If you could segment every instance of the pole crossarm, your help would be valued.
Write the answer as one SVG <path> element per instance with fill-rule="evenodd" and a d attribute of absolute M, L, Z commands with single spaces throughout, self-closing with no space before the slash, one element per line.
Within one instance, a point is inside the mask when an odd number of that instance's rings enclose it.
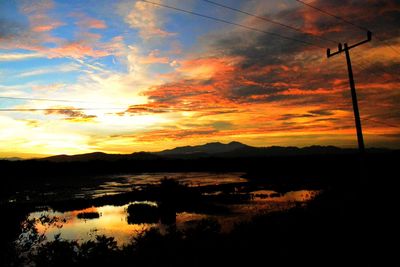
<path fill-rule="evenodd" d="M 347 47 L 348 51 L 349 50 L 363 44 L 368 42 L 371 41 L 372 37 L 372 32 L 368 31 L 367 32 L 367 39 L 352 45 Z M 329 47 L 327 50 L 327 57 L 329 58 L 336 55 L 341 53 L 344 52 L 343 46 L 340 42 L 338 45 L 338 51 L 331 53 L 331 49 Z"/>

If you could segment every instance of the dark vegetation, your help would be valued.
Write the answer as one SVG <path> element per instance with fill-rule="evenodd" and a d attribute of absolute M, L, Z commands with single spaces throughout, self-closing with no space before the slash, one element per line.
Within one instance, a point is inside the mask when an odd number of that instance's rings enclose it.
<path fill-rule="evenodd" d="M 82 219 L 95 219 L 100 217 L 100 214 L 97 212 L 82 212 L 77 215 L 77 218 Z"/>
<path fill-rule="evenodd" d="M 160 217 L 159 210 L 157 206 L 149 205 L 150 204 L 134 203 L 136 204 L 131 204 L 129 205 L 127 210 L 128 214 L 128 223 L 131 224 L 152 223 L 156 223 L 159 221 Z"/>
<path fill-rule="evenodd" d="M 0 191 L 3 199 L 17 191 L 21 192 L 32 189 L 37 190 L 44 189 L 48 191 L 71 187 L 77 184 L 82 187 L 92 183 L 98 182 L 97 176 L 108 174 L 139 173 L 144 172 L 186 172 L 190 171 L 215 172 L 226 172 L 235 171 L 248 173 L 248 177 L 268 178 L 272 184 L 272 177 L 282 185 L 282 177 L 287 185 L 296 184 L 304 184 L 304 178 L 307 183 L 323 183 L 328 184 L 343 179 L 347 180 L 348 175 L 354 175 L 358 171 L 353 167 L 359 165 L 359 160 L 356 153 L 345 153 L 290 156 L 251 157 L 241 156 L 232 158 L 216 157 L 209 157 L 194 159 L 159 157 L 155 159 L 126 159 L 113 161 L 105 160 L 76 161 L 58 162 L 39 160 L 13 161 L 0 161 L 0 168 L 2 172 L 2 184 Z M 398 159 L 400 151 L 368 153 L 364 159 L 365 164 L 379 165 L 383 163 L 388 164 Z M 324 179 L 319 179 L 323 173 Z M 342 175 L 345 171 L 346 176 Z"/>
<path fill-rule="evenodd" d="M 33 207 L 28 203 L 1 203 L 1 213 L 7 216 L 2 222 L 4 231 L 1 243 L 1 263 L 5 266 L 25 266 L 29 263 L 34 263 L 38 266 L 121 266 L 125 265 L 142 266 L 291 266 L 387 266 L 398 252 L 396 246 L 390 245 L 398 228 L 394 219 L 398 209 L 396 205 L 399 155 L 398 151 L 367 153 L 363 158 L 356 154 L 340 154 L 239 158 L 204 158 L 187 160 L 166 158 L 115 161 L 63 162 L 29 161 L 13 162 L 0 162 L 4 174 L 3 179 L 5 186 L 1 188 L 3 201 L 16 190 L 48 184 L 53 186 L 59 183 L 85 183 L 84 178 L 90 174 L 119 173 L 149 171 L 244 171 L 249 181 L 246 186 L 250 188 L 261 183 L 278 192 L 284 192 L 289 190 L 317 188 L 325 191 L 306 206 L 300 206 L 286 211 L 258 215 L 249 222 L 240 223 L 229 233 L 223 233 L 218 222 L 211 220 L 203 220 L 184 230 L 178 230 L 174 227 L 175 213 L 186 209 L 215 211 L 214 203 L 221 201 L 238 201 L 230 194 L 203 198 L 203 193 L 211 189 L 206 187 L 199 189 L 191 189 L 169 180 L 164 180 L 161 186 L 117 196 L 109 196 L 95 200 L 59 201 L 51 204 L 68 209 L 71 205 L 84 207 L 106 203 L 124 203 L 128 200 L 148 200 L 150 195 L 159 203 L 158 207 L 135 205 L 129 207 L 132 221 L 151 221 L 162 220 L 171 227 L 165 234 L 154 228 L 131 241 L 130 245 L 120 248 L 112 237 L 98 236 L 95 240 L 82 243 L 64 240 L 59 237 L 51 242 L 44 242 L 34 229 L 34 222 L 22 224 Z M 19 237 L 21 227 L 30 241 L 15 249 L 13 241 Z M 50 218 L 44 222 L 50 224 L 59 222 Z"/>

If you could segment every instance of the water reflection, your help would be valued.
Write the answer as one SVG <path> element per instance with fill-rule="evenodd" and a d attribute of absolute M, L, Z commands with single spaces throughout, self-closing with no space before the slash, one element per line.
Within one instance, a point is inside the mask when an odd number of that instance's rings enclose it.
<path fill-rule="evenodd" d="M 241 177 L 245 174 L 243 173 L 206 173 L 208 172 L 201 173 L 197 172 L 179 173 L 144 173 L 138 174 L 116 175 L 107 177 L 107 181 L 98 186 L 91 188 L 89 187 L 84 189 L 75 196 L 78 197 L 98 197 L 106 195 L 112 195 L 130 191 L 134 188 L 141 188 L 141 187 L 153 184 L 159 184 L 163 178 L 167 178 L 175 180 L 190 187 L 235 183 L 246 182 L 247 180 Z"/>
<path fill-rule="evenodd" d="M 258 201 L 281 202 L 305 202 L 310 200 L 314 198 L 319 192 L 320 191 L 314 190 L 306 190 L 290 191 L 286 193 L 282 194 L 275 191 L 269 190 L 256 190 L 258 191 L 253 191 L 251 192 L 253 200 Z"/>
<path fill-rule="evenodd" d="M 122 206 L 113 206 L 109 205 L 95 208 L 95 207 L 85 209 L 66 212 L 62 213 L 53 211 L 35 212 L 30 214 L 30 218 L 38 218 L 42 215 L 47 215 L 51 217 L 55 216 L 66 221 L 61 228 L 53 227 L 47 228 L 43 224 L 38 224 L 37 228 L 40 234 L 45 234 L 48 240 L 53 240 L 55 235 L 60 234 L 60 237 L 65 239 L 72 240 L 84 241 L 92 239 L 97 235 L 102 235 L 113 236 L 119 244 L 124 244 L 129 242 L 131 238 L 157 225 L 155 224 L 128 224 L 127 219 L 127 214 L 126 210 L 129 204 Z M 99 213 L 99 218 L 87 219 L 79 219 L 77 214 L 95 212 Z M 156 203 L 143 202 L 149 204 L 154 204 Z"/>
<path fill-rule="evenodd" d="M 45 234 L 48 240 L 54 240 L 55 235 L 60 234 L 61 238 L 69 240 L 87 241 L 95 238 L 96 235 L 113 236 L 120 246 L 128 243 L 136 236 L 153 227 L 157 227 L 161 230 L 167 226 L 160 223 L 129 223 L 127 210 L 129 205 L 134 204 L 157 206 L 156 202 L 142 201 L 140 202 L 132 202 L 122 206 L 113 206 L 109 205 L 65 212 L 64 213 L 52 211 L 35 212 L 30 214 L 30 218 L 38 218 L 43 215 L 53 217 L 55 216 L 66 221 L 61 228 L 57 227 L 49 227 L 40 223 L 36 226 L 40 234 Z M 222 231 L 228 231 L 240 220 L 246 220 L 257 214 L 279 210 L 287 209 L 310 200 L 320 192 L 315 190 L 307 190 L 293 191 L 281 194 L 275 191 L 267 190 L 258 190 L 250 193 L 251 195 L 250 201 L 244 201 L 240 203 L 226 205 L 230 210 L 231 214 L 210 215 L 185 212 L 180 212 L 176 214 L 176 227 L 182 229 L 189 227 L 202 219 L 209 218 L 216 219 L 222 226 Z M 78 214 L 98 214 L 99 217 L 85 218 Z"/>
<path fill-rule="evenodd" d="M 234 228 L 235 224 L 239 221 L 249 221 L 253 216 L 276 211 L 283 211 L 288 209 L 306 204 L 306 202 L 311 200 L 322 192 L 318 190 L 307 190 L 291 191 L 284 193 L 279 193 L 275 191 L 262 189 L 250 192 L 250 201 L 245 201 L 241 203 L 233 204 L 229 206 L 232 214 L 221 217 L 213 217 L 221 224 L 223 232 L 228 232 Z"/>
<path fill-rule="evenodd" d="M 161 173 L 145 173 L 110 175 L 83 177 L 79 182 L 68 184 L 68 186 L 60 185 L 56 183 L 52 184 L 50 183 L 40 188 L 31 189 L 22 191 L 17 191 L 6 200 L 10 203 L 37 202 L 45 202 L 62 200 L 97 198 L 97 197 L 114 195 L 129 192 L 134 188 L 139 189 L 145 186 L 159 184 L 162 179 L 166 177 L 180 182 L 190 187 L 246 182 L 247 180 L 241 176 L 245 173 L 237 172 L 220 173 L 198 172 L 177 173 L 169 172 L 163 172 Z"/>

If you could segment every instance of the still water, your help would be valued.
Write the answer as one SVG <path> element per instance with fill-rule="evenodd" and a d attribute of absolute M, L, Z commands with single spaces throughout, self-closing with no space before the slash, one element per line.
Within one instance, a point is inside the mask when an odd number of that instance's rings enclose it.
<path fill-rule="evenodd" d="M 131 242 L 133 238 L 147 230 L 154 227 L 162 230 L 168 227 L 160 222 L 156 223 L 129 224 L 127 208 L 131 204 L 144 204 L 157 207 L 157 203 L 148 201 L 140 202 L 132 202 L 119 206 L 108 205 L 74 210 L 63 212 L 54 211 L 50 209 L 30 213 L 29 219 L 37 219 L 42 216 L 57 217 L 62 223 L 51 225 L 38 221 L 36 225 L 39 234 L 44 234 L 49 242 L 57 235 L 66 240 L 76 240 L 81 242 L 94 239 L 98 235 L 113 236 L 120 246 Z M 199 220 L 208 218 L 217 220 L 221 224 L 223 232 L 231 229 L 236 222 L 249 219 L 253 215 L 261 213 L 287 209 L 310 200 L 319 193 L 315 190 L 307 190 L 293 191 L 282 194 L 274 191 L 262 189 L 248 192 L 249 199 L 239 203 L 224 204 L 225 208 L 229 209 L 229 213 L 211 215 L 187 212 L 176 213 L 176 228 L 181 229 L 189 227 Z M 175 179 L 190 186 L 214 185 L 228 183 L 235 183 L 247 181 L 241 177 L 241 173 L 214 174 L 210 173 L 187 173 L 183 174 L 163 173 L 161 174 L 143 174 L 112 177 L 107 181 L 93 188 L 84 188 L 78 197 L 97 197 L 107 194 L 117 194 L 121 192 L 127 192 L 133 187 L 157 183 L 164 177 Z M 95 218 L 83 218 L 79 215 L 89 213 L 96 214 Z"/>
<path fill-rule="evenodd" d="M 177 180 L 177 181 L 190 187 L 200 186 L 215 185 L 234 183 L 246 182 L 247 180 L 241 177 L 245 174 L 243 173 L 217 173 L 190 172 L 186 173 L 146 173 L 130 175 L 126 175 L 110 176 L 108 181 L 94 187 L 83 188 L 80 193 L 76 194 L 76 197 L 96 197 L 121 193 L 128 192 L 133 188 L 139 188 L 147 185 L 158 184 L 161 179 L 165 178 Z"/>

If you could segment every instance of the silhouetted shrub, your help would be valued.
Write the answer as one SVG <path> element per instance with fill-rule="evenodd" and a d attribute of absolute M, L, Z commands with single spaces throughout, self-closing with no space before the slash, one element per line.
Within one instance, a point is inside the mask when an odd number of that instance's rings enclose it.
<path fill-rule="evenodd" d="M 54 241 L 43 244 L 37 249 L 37 253 L 30 255 L 30 260 L 34 262 L 36 266 L 55 266 L 59 267 L 68 266 L 72 266 L 76 265 L 79 261 L 78 257 L 79 255 L 79 244 L 75 241 L 68 241 L 60 239 L 59 236 L 56 236 Z"/>
<path fill-rule="evenodd" d="M 96 239 L 93 241 L 88 241 L 80 245 L 79 250 L 79 260 L 82 266 L 104 266 L 108 265 L 109 266 L 113 264 L 117 261 L 117 257 L 120 252 L 117 243 L 113 237 L 107 237 L 102 235 L 100 236 L 96 236 Z"/>
<path fill-rule="evenodd" d="M 97 212 L 82 212 L 77 215 L 77 218 L 82 219 L 96 219 L 100 217 L 100 214 Z"/>
<path fill-rule="evenodd" d="M 152 205 L 140 203 L 136 203 L 134 204 L 130 204 L 127 209 L 128 215 L 127 219 L 129 224 L 151 223 L 157 223 L 159 220 L 160 216 L 158 207 Z"/>

